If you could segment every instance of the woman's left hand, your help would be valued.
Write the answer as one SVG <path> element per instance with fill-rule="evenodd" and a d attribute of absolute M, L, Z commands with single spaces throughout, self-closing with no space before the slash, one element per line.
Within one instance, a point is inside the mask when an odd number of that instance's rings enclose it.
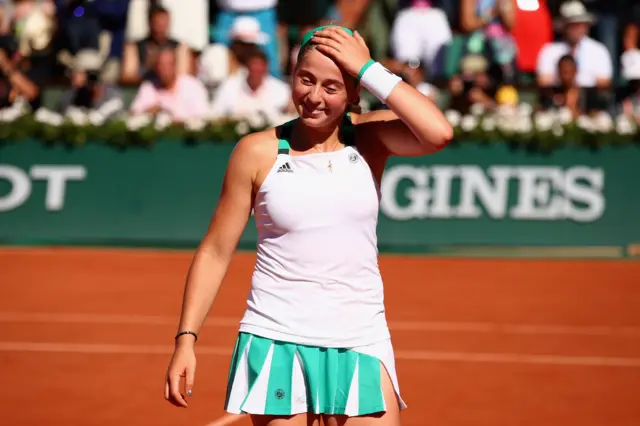
<path fill-rule="evenodd" d="M 356 78 L 362 68 L 371 58 L 369 50 L 364 40 L 356 30 L 353 37 L 339 26 L 325 28 L 315 33 L 311 41 L 316 44 L 319 51 L 325 54 L 335 61 L 338 65 L 351 75 Z"/>

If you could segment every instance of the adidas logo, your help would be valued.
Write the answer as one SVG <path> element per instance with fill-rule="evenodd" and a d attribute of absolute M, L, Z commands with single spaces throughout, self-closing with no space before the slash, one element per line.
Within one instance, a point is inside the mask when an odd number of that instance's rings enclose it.
<path fill-rule="evenodd" d="M 292 173 L 293 173 L 293 171 L 290 166 L 288 162 L 286 162 L 286 163 L 279 167 L 277 171 L 277 173 L 285 172 Z"/>

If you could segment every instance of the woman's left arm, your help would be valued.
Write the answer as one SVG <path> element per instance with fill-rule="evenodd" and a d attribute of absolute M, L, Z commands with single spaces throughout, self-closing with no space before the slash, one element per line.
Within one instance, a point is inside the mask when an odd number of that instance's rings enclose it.
<path fill-rule="evenodd" d="M 330 57 L 352 76 L 360 79 L 361 84 L 388 106 L 391 110 L 371 112 L 358 117 L 357 125 L 371 135 L 382 145 L 387 155 L 406 156 L 418 156 L 433 153 L 445 147 L 453 137 L 453 129 L 436 105 L 420 92 L 387 70 L 379 63 L 373 63 L 363 38 L 356 31 L 352 37 L 340 27 L 322 29 L 314 34 L 313 42 L 318 44 L 318 50 Z"/>
<path fill-rule="evenodd" d="M 385 101 L 390 110 L 381 110 L 363 114 L 359 119 L 357 124 L 370 135 L 374 135 L 387 153 L 392 156 L 419 156 L 434 153 L 444 148 L 451 140 L 453 136 L 453 129 L 445 117 L 434 103 L 416 89 L 404 82 L 399 82 L 393 89 Z"/>

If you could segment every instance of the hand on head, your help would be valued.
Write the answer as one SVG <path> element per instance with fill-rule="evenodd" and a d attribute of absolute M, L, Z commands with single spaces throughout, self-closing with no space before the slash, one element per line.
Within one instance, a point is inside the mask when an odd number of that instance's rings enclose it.
<path fill-rule="evenodd" d="M 352 76 L 356 78 L 362 68 L 371 58 L 369 50 L 364 40 L 357 31 L 351 35 L 344 28 L 337 26 L 328 26 L 314 32 L 310 40 L 312 43 L 316 44 L 319 51 L 328 56 L 338 64 L 341 68 Z"/>

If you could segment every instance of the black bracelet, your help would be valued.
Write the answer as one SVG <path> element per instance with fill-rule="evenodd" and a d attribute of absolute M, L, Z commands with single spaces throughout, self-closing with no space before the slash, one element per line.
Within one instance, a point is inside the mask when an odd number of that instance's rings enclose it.
<path fill-rule="evenodd" d="M 194 336 L 196 342 L 198 338 L 198 336 L 195 332 L 191 331 L 181 331 L 183 332 L 179 332 L 175 337 L 176 341 L 180 336 L 189 334 Z"/>

